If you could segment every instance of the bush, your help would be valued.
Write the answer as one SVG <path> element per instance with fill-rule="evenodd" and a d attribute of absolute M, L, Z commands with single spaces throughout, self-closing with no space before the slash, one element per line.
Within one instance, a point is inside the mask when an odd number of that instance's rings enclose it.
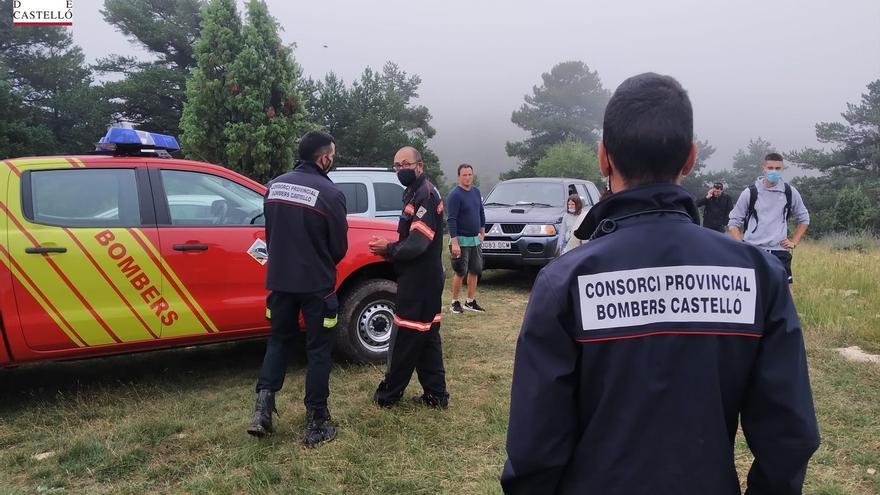
<path fill-rule="evenodd" d="M 826 246 L 834 250 L 853 251 L 866 252 L 874 248 L 880 248 L 880 239 L 874 233 L 869 230 L 862 230 L 854 232 L 842 232 L 834 233 L 824 236 L 821 240 L 821 244 Z"/>
<path fill-rule="evenodd" d="M 855 187 L 847 187 L 839 192 L 834 208 L 833 223 L 835 230 L 848 232 L 867 228 L 876 215 L 875 208 L 873 208 L 869 199 L 860 185 Z"/>

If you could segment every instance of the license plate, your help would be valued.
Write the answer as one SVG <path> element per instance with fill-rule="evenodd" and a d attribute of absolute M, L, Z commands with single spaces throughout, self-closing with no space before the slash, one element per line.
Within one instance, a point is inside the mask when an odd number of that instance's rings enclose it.
<path fill-rule="evenodd" d="M 509 250 L 511 247 L 511 241 L 483 241 L 481 245 L 482 249 L 487 250 Z"/>

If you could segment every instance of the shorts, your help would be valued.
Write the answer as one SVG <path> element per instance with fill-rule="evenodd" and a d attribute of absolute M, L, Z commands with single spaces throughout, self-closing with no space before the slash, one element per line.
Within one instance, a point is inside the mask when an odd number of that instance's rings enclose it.
<path fill-rule="evenodd" d="M 451 262 L 452 268 L 456 275 L 464 277 L 468 274 L 473 274 L 477 276 L 481 275 L 483 264 L 482 251 L 480 246 L 470 246 L 466 247 L 461 247 L 461 254 L 458 258 L 452 257 Z"/>
<path fill-rule="evenodd" d="M 789 251 L 785 250 L 771 250 L 770 253 L 778 258 L 782 262 L 787 274 L 789 284 L 793 283 L 793 277 L 791 265 L 792 265 L 792 255 Z"/>

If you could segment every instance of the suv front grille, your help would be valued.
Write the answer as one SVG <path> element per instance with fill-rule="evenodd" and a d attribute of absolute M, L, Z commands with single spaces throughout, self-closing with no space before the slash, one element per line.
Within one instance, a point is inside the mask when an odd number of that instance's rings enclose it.
<path fill-rule="evenodd" d="M 521 233 L 524 229 L 526 224 L 517 223 L 515 224 L 501 224 L 502 233 L 503 232 L 506 234 L 517 234 Z"/>

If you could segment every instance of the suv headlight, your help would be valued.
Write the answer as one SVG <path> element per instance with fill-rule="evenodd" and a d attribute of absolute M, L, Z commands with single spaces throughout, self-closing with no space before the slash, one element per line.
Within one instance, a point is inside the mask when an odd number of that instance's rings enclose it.
<path fill-rule="evenodd" d="M 522 235 L 529 236 L 551 236 L 556 235 L 557 231 L 556 227 L 553 225 L 544 224 L 546 225 L 533 224 L 529 224 L 524 228 Z"/>

